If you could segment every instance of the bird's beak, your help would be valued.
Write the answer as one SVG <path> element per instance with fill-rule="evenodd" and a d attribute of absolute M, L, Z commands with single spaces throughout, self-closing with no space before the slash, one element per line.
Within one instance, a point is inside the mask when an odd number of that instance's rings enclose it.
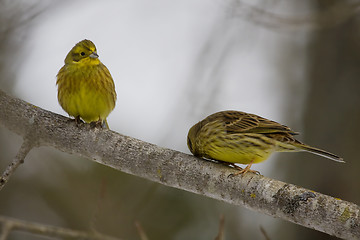
<path fill-rule="evenodd" d="M 89 56 L 91 58 L 98 58 L 99 57 L 97 53 L 96 52 L 92 52 Z"/>

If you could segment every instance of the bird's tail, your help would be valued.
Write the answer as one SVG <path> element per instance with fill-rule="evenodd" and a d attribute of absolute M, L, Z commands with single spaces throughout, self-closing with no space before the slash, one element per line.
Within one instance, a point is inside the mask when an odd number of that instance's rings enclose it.
<path fill-rule="evenodd" d="M 334 154 L 317 148 L 309 146 L 305 144 L 301 144 L 297 145 L 297 147 L 305 151 L 330 159 L 334 161 L 341 162 L 345 163 L 345 161 L 340 157 Z"/>

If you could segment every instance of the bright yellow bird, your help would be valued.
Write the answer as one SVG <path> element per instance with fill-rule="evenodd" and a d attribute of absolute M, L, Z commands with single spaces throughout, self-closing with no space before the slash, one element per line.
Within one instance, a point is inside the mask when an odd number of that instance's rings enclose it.
<path fill-rule="evenodd" d="M 96 122 L 96 125 L 105 126 L 109 129 L 106 119 L 115 106 L 116 98 L 115 86 L 111 74 L 105 65 L 99 60 L 96 48 L 93 42 L 89 40 L 83 40 L 75 45 L 66 56 L 65 60 L 65 64 L 60 70 L 57 75 L 58 95 L 58 100 L 62 108 L 71 116 L 75 117 L 76 122 L 79 123 L 81 119 L 88 123 L 92 122 Z"/>
<path fill-rule="evenodd" d="M 242 174 L 248 172 L 258 172 L 250 170 L 251 164 L 261 162 L 265 160 L 274 152 L 286 152 L 307 151 L 327 158 L 339 162 L 344 162 L 342 158 L 334 154 L 310 146 L 302 143 L 294 138 L 297 133 L 293 131 L 288 127 L 256 115 L 237 111 L 223 111 L 212 114 L 193 126 L 189 131 L 187 139 L 187 144 L 191 152 L 196 156 L 226 162 L 235 167 L 241 169 L 237 174 Z M 237 163 L 247 164 L 246 168 L 242 169 L 233 164 Z"/>

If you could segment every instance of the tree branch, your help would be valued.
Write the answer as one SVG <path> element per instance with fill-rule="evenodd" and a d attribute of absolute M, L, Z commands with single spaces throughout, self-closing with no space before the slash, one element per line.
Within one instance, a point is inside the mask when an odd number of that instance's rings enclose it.
<path fill-rule="evenodd" d="M 220 200 L 236 205 L 240 205 L 268 215 L 284 219 L 294 223 L 339 237 L 349 239 L 360 238 L 360 207 L 355 204 L 269 178 L 249 173 L 242 176 L 227 177 L 236 171 L 222 164 L 218 164 L 203 160 L 190 155 L 173 150 L 164 148 L 105 129 L 91 128 L 89 123 L 78 126 L 66 117 L 50 112 L 18 99 L 8 96 L 0 90 L 0 123 L 12 131 L 24 137 L 33 129 L 37 129 L 32 135 L 40 146 L 51 146 L 64 152 L 76 154 L 121 171 L 172 187 Z"/>
<path fill-rule="evenodd" d="M 266 9 L 248 4 L 242 1 L 237 1 L 235 6 L 232 10 L 234 15 L 242 17 L 243 19 L 268 28 L 283 30 L 297 30 L 301 29 L 306 30 L 317 30 L 335 27 L 342 24 L 351 18 L 358 15 L 360 8 L 360 2 L 339 1 L 335 3 L 329 8 L 324 11 L 312 13 L 296 17 L 292 16 L 286 16 L 274 13 Z"/>
<path fill-rule="evenodd" d="M 9 164 L 7 168 L 2 175 L 0 179 L 0 190 L 2 189 L 9 179 L 10 177 L 15 171 L 19 165 L 23 163 L 26 156 L 32 148 L 34 146 L 30 143 L 32 142 L 25 139 L 22 145 L 13 161 Z"/>
<path fill-rule="evenodd" d="M 13 230 L 21 230 L 36 234 L 46 235 L 47 236 L 76 239 L 93 240 L 119 240 L 121 239 L 108 236 L 95 232 L 90 232 L 78 231 L 70 229 L 58 227 L 25 221 L 7 217 L 0 216 L 0 222 L 2 225 L 2 229 L 0 237 L 0 240 L 6 240 L 9 234 Z"/>

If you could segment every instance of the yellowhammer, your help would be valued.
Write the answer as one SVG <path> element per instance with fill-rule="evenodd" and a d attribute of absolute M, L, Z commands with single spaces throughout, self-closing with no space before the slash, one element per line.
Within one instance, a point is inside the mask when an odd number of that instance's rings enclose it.
<path fill-rule="evenodd" d="M 65 60 L 65 64 L 59 71 L 57 75 L 58 95 L 58 100 L 62 108 L 71 116 L 75 117 L 76 122 L 79 123 L 81 118 L 86 122 L 96 122 L 96 125 L 105 126 L 109 129 L 106 119 L 115 106 L 116 98 L 115 86 L 111 75 L 106 66 L 100 62 L 95 45 L 89 40 L 83 40 L 75 45 L 66 56 Z"/>
<path fill-rule="evenodd" d="M 340 162 L 344 162 L 342 158 L 334 154 L 304 144 L 294 138 L 297 133 L 293 131 L 288 127 L 256 115 L 237 111 L 223 111 L 212 114 L 193 126 L 189 131 L 187 140 L 187 144 L 190 150 L 195 156 L 227 162 L 234 167 L 238 168 L 234 163 L 249 164 L 243 169 L 236 174 L 256 171 L 250 170 L 251 165 L 266 160 L 274 151 L 283 152 L 306 151 Z"/>

